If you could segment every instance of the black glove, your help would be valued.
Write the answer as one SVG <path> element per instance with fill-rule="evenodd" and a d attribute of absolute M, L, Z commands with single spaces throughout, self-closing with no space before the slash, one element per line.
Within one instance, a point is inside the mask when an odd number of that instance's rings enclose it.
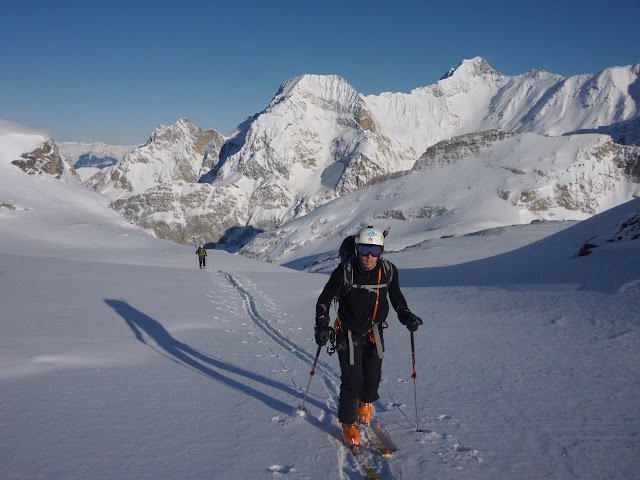
<path fill-rule="evenodd" d="M 423 324 L 422 320 L 414 314 L 408 310 L 401 310 L 398 314 L 399 321 L 404 324 L 410 332 L 415 332 L 419 326 Z"/>
<path fill-rule="evenodd" d="M 324 346 L 328 342 L 330 338 L 331 328 L 327 325 L 329 325 L 329 317 L 326 315 L 321 315 L 316 318 L 316 325 L 314 329 L 315 333 L 315 340 L 318 346 Z"/>
<path fill-rule="evenodd" d="M 318 346 L 322 346 L 326 345 L 330 338 L 330 334 L 331 330 L 328 326 L 323 326 L 317 325 L 314 330 L 315 330 L 315 341 Z"/>

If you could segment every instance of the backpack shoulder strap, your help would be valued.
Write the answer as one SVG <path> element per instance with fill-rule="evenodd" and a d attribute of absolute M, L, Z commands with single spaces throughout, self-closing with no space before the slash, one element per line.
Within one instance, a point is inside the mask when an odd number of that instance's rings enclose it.
<path fill-rule="evenodd" d="M 384 276 L 384 282 L 382 282 L 382 278 L 380 279 L 380 283 L 376 285 L 365 285 L 353 284 L 353 273 L 351 276 L 351 288 L 358 288 L 368 290 L 376 294 L 380 288 L 384 288 L 388 286 L 393 276 L 393 269 L 391 263 L 385 259 L 381 259 L 381 272 Z"/>
<path fill-rule="evenodd" d="M 391 262 L 386 259 L 382 258 L 382 262 L 383 272 L 385 276 L 386 285 L 388 286 L 391 282 L 393 278 L 393 267 L 391 263 Z"/>
<path fill-rule="evenodd" d="M 383 258 L 382 257 L 381 264 L 382 272 L 384 276 L 384 282 L 377 285 L 360 285 L 354 284 L 353 275 L 353 266 L 351 261 L 343 262 L 341 263 L 343 274 L 343 283 L 341 289 L 336 297 L 338 300 L 349 292 L 351 288 L 356 288 L 365 289 L 375 293 L 381 288 L 388 287 L 392 280 L 393 276 L 393 268 L 391 262 Z"/>
<path fill-rule="evenodd" d="M 346 261 L 341 263 L 343 274 L 343 283 L 338 295 L 338 299 L 342 297 L 347 294 L 353 285 L 353 267 L 351 261 Z"/>

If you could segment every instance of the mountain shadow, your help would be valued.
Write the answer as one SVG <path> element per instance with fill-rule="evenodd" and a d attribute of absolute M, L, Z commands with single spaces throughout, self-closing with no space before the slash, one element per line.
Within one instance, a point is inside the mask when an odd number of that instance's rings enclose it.
<path fill-rule="evenodd" d="M 210 249 L 215 249 L 224 250 L 230 253 L 235 253 L 239 251 L 254 238 L 258 235 L 264 232 L 264 230 L 258 229 L 250 225 L 245 226 L 235 226 L 227 229 L 217 242 L 211 242 L 205 243 L 205 248 Z"/>
<path fill-rule="evenodd" d="M 213 183 L 215 180 L 219 171 L 224 165 L 229 158 L 239 152 L 246 141 L 246 137 L 252 123 L 261 114 L 256 114 L 256 115 L 246 118 L 236 129 L 234 136 L 226 140 L 221 149 L 216 163 L 210 171 L 201 176 L 197 183 Z"/>

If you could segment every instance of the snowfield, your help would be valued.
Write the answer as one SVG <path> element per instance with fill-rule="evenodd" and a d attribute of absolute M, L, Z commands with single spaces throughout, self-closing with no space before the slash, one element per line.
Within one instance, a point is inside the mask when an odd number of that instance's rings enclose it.
<path fill-rule="evenodd" d="M 342 441 L 336 414 L 340 379 L 337 358 L 322 352 L 306 403 L 308 415 L 297 415 L 317 347 L 313 341 L 314 305 L 328 275 L 303 272 L 218 251 L 209 251 L 207 270 L 198 270 L 195 249 L 151 238 L 106 208 L 105 198 L 86 190 L 73 178 L 30 177 L 11 165 L 5 137 L 0 149 L 0 203 L 14 207 L 0 207 L 0 479 L 356 479 L 362 477 Z M 581 222 L 548 222 L 495 229 L 472 235 L 431 240 L 386 257 L 398 265 L 401 285 L 411 309 L 425 321 L 416 334 L 417 404 L 421 432 L 417 432 L 409 333 L 392 314 L 385 334 L 386 350 L 379 401 L 374 404 L 374 421 L 397 450 L 393 459 L 371 458 L 382 479 L 587 479 L 637 478 L 640 467 L 640 247 L 633 221 L 640 213 L 640 198 Z M 600 240 L 589 256 L 577 257 L 578 250 L 593 236 Z M 624 221 L 630 234 L 619 234 Z"/>

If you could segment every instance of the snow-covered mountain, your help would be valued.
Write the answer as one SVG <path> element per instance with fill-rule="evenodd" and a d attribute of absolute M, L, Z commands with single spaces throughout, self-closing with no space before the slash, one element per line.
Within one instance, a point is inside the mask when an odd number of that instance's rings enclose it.
<path fill-rule="evenodd" d="M 629 125 L 626 137 L 618 136 L 613 140 L 626 144 L 640 143 L 640 64 L 610 68 L 595 74 L 564 77 L 536 69 L 514 77 L 505 76 L 491 68 L 484 59 L 477 57 L 463 62 L 434 85 L 418 88 L 409 93 L 386 93 L 364 97 L 367 105 L 386 132 L 421 153 L 438 141 L 462 134 L 494 129 L 512 132 L 529 132 L 545 135 L 559 136 L 576 132 L 612 133 L 623 124 Z"/>
<path fill-rule="evenodd" d="M 410 170 L 423 154 L 429 156 L 446 141 L 465 142 L 485 136 L 453 138 L 474 133 L 495 130 L 507 133 L 534 133 L 525 140 L 527 146 L 524 175 L 513 173 L 533 190 L 520 192 L 526 197 L 517 201 L 512 186 L 475 192 L 492 197 L 475 199 L 475 204 L 500 199 L 523 210 L 516 223 L 539 217 L 548 206 L 533 199 L 549 197 L 540 189 L 553 190 L 567 202 L 564 218 L 578 218 L 601 211 L 601 204 L 614 205 L 631 198 L 636 191 L 625 187 L 612 193 L 613 186 L 605 194 L 591 174 L 599 174 L 600 157 L 607 157 L 613 178 L 637 178 L 619 172 L 635 171 L 638 151 L 629 145 L 640 142 L 640 64 L 611 68 L 597 74 L 563 77 L 536 69 L 512 78 L 495 71 L 481 57 L 463 61 L 435 84 L 409 92 L 363 96 L 339 76 L 302 75 L 284 83 L 266 109 L 243 122 L 228 139 L 212 131 L 198 129 L 183 119 L 174 125 L 160 128 L 145 146 L 127 154 L 123 160 L 93 177 L 88 184 L 111 199 L 112 207 L 137 224 L 154 232 L 157 236 L 188 244 L 216 242 L 232 247 L 241 246 L 258 233 L 282 227 L 330 201 Z M 504 157 L 493 156 L 496 173 L 518 162 L 504 150 L 520 144 L 516 141 L 494 144 Z M 574 150 L 575 166 L 570 158 L 555 163 L 556 149 L 567 145 L 581 145 Z M 562 182 L 570 163 L 575 180 L 570 183 L 580 190 L 563 195 L 563 188 L 573 189 Z M 452 193 L 467 188 L 451 176 L 447 183 Z M 601 136 L 573 141 L 564 136 L 598 132 Z M 536 173 L 535 161 L 545 162 L 544 175 Z"/>
<path fill-rule="evenodd" d="M 202 175 L 211 169 L 212 156 L 207 154 L 207 146 L 212 145 L 219 145 L 218 150 L 223 145 L 223 137 L 214 130 L 205 130 L 195 127 L 188 119 L 184 118 L 170 126 L 160 126 L 153 132 L 145 145 L 136 149 L 125 155 L 124 159 L 112 167 L 105 169 L 86 183 L 110 198 L 118 198 L 123 195 L 138 195 L 156 187 L 196 183 Z"/>
<path fill-rule="evenodd" d="M 206 130 L 195 127 L 188 119 L 184 118 L 170 126 L 160 126 L 154 131 L 145 145 L 131 152 L 115 165 L 102 170 L 87 180 L 85 184 L 111 199 L 113 208 L 138 225 L 153 232 L 159 237 L 185 244 L 196 244 L 212 237 L 210 232 L 235 227 L 239 221 L 234 214 L 236 200 L 233 196 L 237 188 L 217 189 L 207 183 L 199 183 L 200 178 L 213 168 L 224 142 L 224 137 L 214 130 Z"/>

